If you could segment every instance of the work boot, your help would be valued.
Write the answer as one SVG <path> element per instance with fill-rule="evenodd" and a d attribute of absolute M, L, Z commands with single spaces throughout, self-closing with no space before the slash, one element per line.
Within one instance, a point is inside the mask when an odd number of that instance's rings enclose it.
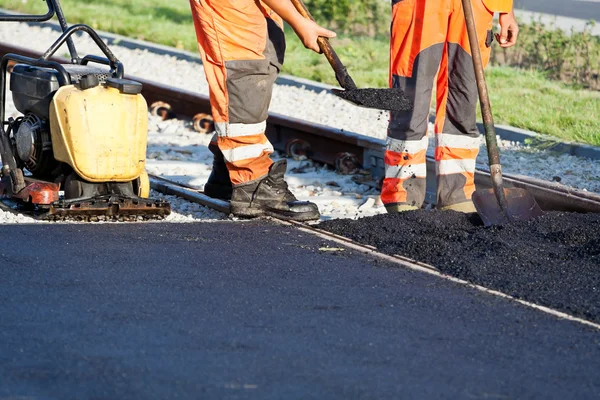
<path fill-rule="evenodd" d="M 230 200 L 232 196 L 232 185 L 224 157 L 217 145 L 211 142 L 208 147 L 213 154 L 213 167 L 210 175 L 204 187 L 204 194 L 210 197 L 225 200 Z"/>
<path fill-rule="evenodd" d="M 300 202 L 296 198 L 290 191 L 287 184 L 284 179 L 284 175 L 287 167 L 287 161 L 283 160 L 272 164 L 266 177 L 252 182 L 234 186 L 231 201 L 231 211 L 234 216 L 250 218 L 264 216 L 269 216 L 289 220 L 301 221 L 316 220 L 320 218 L 320 214 L 316 204 L 309 202 Z"/>

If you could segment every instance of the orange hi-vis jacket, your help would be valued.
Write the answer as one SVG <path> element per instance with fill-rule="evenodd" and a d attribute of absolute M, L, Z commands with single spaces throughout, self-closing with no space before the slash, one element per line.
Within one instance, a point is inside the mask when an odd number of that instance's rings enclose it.
<path fill-rule="evenodd" d="M 471 52 L 461 0 L 392 0 L 393 8 L 390 54 L 390 85 L 402 89 L 413 100 L 414 108 L 411 112 L 391 112 L 385 158 L 385 176 L 382 188 L 382 200 L 389 210 L 403 210 L 421 207 L 425 199 L 426 173 L 426 155 L 429 142 L 428 128 L 434 83 L 436 89 L 435 152 L 437 187 L 437 206 L 467 209 L 472 205 L 471 196 L 475 189 L 474 178 L 476 160 L 481 142 L 476 123 L 476 108 L 478 96 L 471 56 Z M 474 14 L 479 46 L 484 64 L 488 62 L 493 38 L 492 25 L 494 12 L 511 12 L 513 0 L 471 0 Z"/>

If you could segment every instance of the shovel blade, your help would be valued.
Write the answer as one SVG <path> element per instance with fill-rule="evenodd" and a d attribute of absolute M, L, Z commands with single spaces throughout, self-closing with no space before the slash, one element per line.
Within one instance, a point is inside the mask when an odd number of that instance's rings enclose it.
<path fill-rule="evenodd" d="M 411 111 L 413 108 L 413 104 L 403 91 L 399 88 L 379 89 L 367 88 L 365 89 L 353 89 L 347 90 L 331 89 L 333 94 L 349 102 L 358 106 L 383 110 L 394 111 Z"/>
<path fill-rule="evenodd" d="M 532 219 L 543 215 L 543 212 L 531 194 L 526 189 L 512 188 L 504 188 L 504 192 L 507 200 L 507 210 L 502 210 L 493 189 L 485 190 L 478 190 L 473 193 L 473 201 L 479 215 L 483 221 L 485 226 L 500 225 L 516 221 L 523 221 Z"/>

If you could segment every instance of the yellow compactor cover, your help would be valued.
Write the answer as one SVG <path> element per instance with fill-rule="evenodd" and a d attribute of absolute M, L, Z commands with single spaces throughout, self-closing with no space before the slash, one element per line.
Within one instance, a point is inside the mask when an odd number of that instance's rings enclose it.
<path fill-rule="evenodd" d="M 81 90 L 72 84 L 60 88 L 55 94 L 50 109 L 50 119 L 53 150 L 56 159 L 69 164 L 83 179 L 92 182 L 126 182 L 137 178 L 144 172 L 146 155 L 148 122 L 147 104 L 142 95 L 122 94 L 118 89 L 102 86 Z"/>

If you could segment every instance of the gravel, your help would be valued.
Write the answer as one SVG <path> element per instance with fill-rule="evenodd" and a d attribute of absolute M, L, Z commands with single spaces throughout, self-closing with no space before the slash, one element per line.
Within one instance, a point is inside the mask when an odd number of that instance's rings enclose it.
<path fill-rule="evenodd" d="M 371 186 L 355 183 L 352 176 L 338 174 L 328 167 L 309 160 L 298 160 L 288 159 L 288 170 L 286 178 L 290 188 L 299 199 L 313 201 L 318 205 L 324 219 L 337 218 L 354 218 L 379 214 L 385 211 L 380 200 L 378 191 Z M 207 147 L 212 135 L 200 134 L 193 130 L 191 122 L 177 119 L 163 121 L 159 118 L 150 116 L 147 169 L 149 173 L 159 175 L 186 184 L 201 191 L 211 171 L 212 163 L 212 155 Z M 280 155 L 274 153 L 274 160 L 280 159 Z"/>
<path fill-rule="evenodd" d="M 18 213 L 14 213 L 0 209 L 0 224 L 20 224 L 43 223 L 47 223 L 43 221 L 38 221 L 28 216 Z"/>
<path fill-rule="evenodd" d="M 548 213 L 538 219 L 488 228 L 483 227 L 477 214 L 463 214 L 455 212 L 418 210 L 413 212 L 377 216 L 356 220 L 338 220 L 322 222 L 318 227 L 352 239 L 360 243 L 375 246 L 382 252 L 392 255 L 398 254 L 430 264 L 447 274 L 530 301 L 564 311 L 573 315 L 600 322 L 600 214 Z"/>
<path fill-rule="evenodd" d="M 377 193 L 371 186 L 355 184 L 349 176 L 339 176 L 324 166 L 313 163 L 309 160 L 297 161 L 289 160 L 288 179 L 293 192 L 301 199 L 315 201 L 319 206 L 325 219 L 336 218 L 356 218 L 385 212 Z M 212 156 L 206 148 L 210 135 L 200 135 L 192 130 L 189 121 L 175 120 L 163 121 L 151 117 L 150 124 L 148 158 L 148 168 L 149 172 L 180 181 L 201 189 L 209 174 Z M 324 91 L 316 92 L 291 86 L 275 85 L 270 111 L 382 139 L 386 136 L 387 112 L 356 107 Z M 600 163 L 577 157 L 553 153 L 528 147 L 514 142 L 501 141 L 503 169 L 506 173 L 513 173 L 532 176 L 550 181 L 560 179 L 560 183 L 581 189 L 600 193 Z M 112 50 L 123 63 L 128 74 L 208 95 L 208 87 L 200 64 L 169 56 L 154 54 L 144 50 L 132 50 L 118 46 L 111 46 Z M 49 28 L 42 28 L 20 23 L 2 23 L 0 27 L 0 36 L 11 40 L 13 44 L 41 51 L 46 50 L 57 37 L 57 33 Z M 87 36 L 80 36 L 76 40 L 80 53 L 99 53 L 95 44 Z M 202 220 L 224 217 L 201 211 L 193 217 Z M 482 151 L 478 160 L 479 166 L 486 166 L 486 152 Z M 16 114 L 14 108 L 9 104 L 8 116 Z M 64 55 L 68 52 L 64 46 L 57 54 Z M 429 153 L 434 152 L 432 142 Z"/>

